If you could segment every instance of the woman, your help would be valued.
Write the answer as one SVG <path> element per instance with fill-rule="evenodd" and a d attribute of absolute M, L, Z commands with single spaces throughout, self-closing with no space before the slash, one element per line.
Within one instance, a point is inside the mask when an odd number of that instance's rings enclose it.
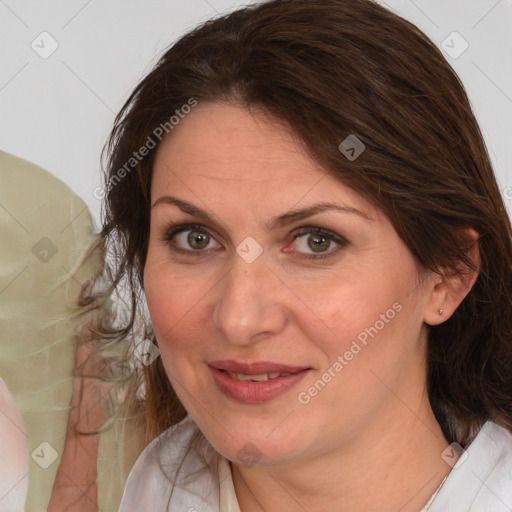
<path fill-rule="evenodd" d="M 504 511 L 512 508 L 511 228 L 481 135 L 462 85 L 437 48 L 417 28 L 369 0 L 268 1 L 205 23 L 176 42 L 137 87 L 118 116 L 109 144 L 104 238 L 117 257 L 115 283 L 127 283 L 131 292 L 131 318 L 118 334 L 125 337 L 145 328 L 149 342 L 143 361 L 148 437 L 157 437 L 142 454 L 129 477 L 120 511 L 325 511 Z"/>

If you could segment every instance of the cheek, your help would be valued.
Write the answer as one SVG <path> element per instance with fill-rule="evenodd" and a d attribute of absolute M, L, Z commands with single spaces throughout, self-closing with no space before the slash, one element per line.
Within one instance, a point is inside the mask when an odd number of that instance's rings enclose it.
<path fill-rule="evenodd" d="M 416 305 L 410 294 L 410 283 L 399 279 L 383 278 L 376 274 L 346 276 L 345 280 L 336 279 L 333 284 L 325 285 L 312 290 L 308 296 L 307 303 L 311 311 L 306 313 L 298 311 L 295 320 L 311 346 L 322 352 L 318 374 L 309 382 L 300 387 L 298 399 L 301 404 L 310 399 L 314 400 L 312 407 L 319 411 L 328 410 L 337 415 L 340 407 L 345 411 L 353 411 L 356 416 L 374 411 L 387 391 L 377 376 L 390 383 L 399 375 L 403 374 L 403 368 L 411 359 L 421 326 Z M 356 424 L 356 417 L 347 412 L 343 413 Z"/>
<path fill-rule="evenodd" d="M 148 261 L 144 275 L 145 292 L 152 324 L 154 328 L 163 358 L 166 359 L 167 353 L 172 350 L 177 352 L 181 346 L 186 346 L 189 351 L 194 349 L 194 339 L 200 339 L 199 333 L 204 329 L 206 318 L 204 307 L 204 297 L 206 293 L 203 281 L 199 280 L 184 279 L 169 270 L 168 265 L 158 265 Z"/>
<path fill-rule="evenodd" d="M 302 326 L 302 330 L 309 333 L 310 339 L 315 340 L 320 336 L 323 340 L 324 348 L 330 352 L 344 351 L 358 335 L 363 341 L 367 329 L 374 327 L 376 323 L 379 331 L 389 330 L 389 326 L 393 323 L 401 304 L 401 296 L 399 287 L 391 283 L 370 275 L 365 276 L 360 275 L 350 278 L 334 277 L 321 285 L 310 287 L 306 290 L 298 291 L 297 295 L 305 297 L 304 306 L 296 309 L 295 322 Z"/>
<path fill-rule="evenodd" d="M 310 381 L 306 382 L 297 390 L 296 398 L 303 412 L 309 411 L 321 425 L 321 431 L 336 436 L 340 421 L 344 422 L 348 430 L 360 428 L 378 408 L 389 395 L 387 385 L 394 387 L 396 379 L 403 374 L 412 357 L 415 345 L 413 341 L 419 329 L 410 318 L 413 305 L 406 301 L 407 295 L 391 283 L 381 281 L 378 287 L 375 282 L 360 280 L 357 284 L 324 290 L 324 295 L 317 292 L 310 296 L 310 306 L 334 332 L 329 331 L 312 313 L 302 319 L 301 328 L 308 340 L 323 352 L 318 372 Z"/>

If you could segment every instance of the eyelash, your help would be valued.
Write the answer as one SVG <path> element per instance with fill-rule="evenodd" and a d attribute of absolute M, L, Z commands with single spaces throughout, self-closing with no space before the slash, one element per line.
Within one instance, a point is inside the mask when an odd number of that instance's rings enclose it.
<path fill-rule="evenodd" d="M 295 240 L 307 234 L 321 236 L 339 245 L 339 249 L 328 253 L 319 254 L 315 255 L 299 256 L 299 259 L 309 259 L 313 260 L 329 258 L 338 252 L 342 248 L 348 246 L 348 241 L 343 237 L 332 232 L 316 226 L 306 226 L 301 228 L 293 235 L 292 240 Z M 191 231 L 195 231 L 213 238 L 211 234 L 202 226 L 198 224 L 182 224 L 180 225 L 172 226 L 165 234 L 162 240 L 169 244 L 174 237 L 182 232 Z M 197 250 L 189 250 L 173 247 L 173 250 L 179 252 L 197 256 L 202 256 L 209 251 Z"/>

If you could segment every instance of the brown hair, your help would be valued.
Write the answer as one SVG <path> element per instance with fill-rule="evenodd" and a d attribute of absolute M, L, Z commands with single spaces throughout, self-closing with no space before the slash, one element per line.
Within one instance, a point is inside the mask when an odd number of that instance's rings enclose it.
<path fill-rule="evenodd" d="M 241 9 L 206 22 L 181 38 L 166 51 L 151 72 L 137 86 L 118 115 L 108 145 L 103 237 L 115 255 L 114 286 L 127 282 L 131 293 L 131 318 L 119 333 L 120 338 L 131 334 L 143 296 L 143 272 L 149 236 L 150 188 L 155 149 L 136 161 L 120 180 L 120 170 L 155 134 L 155 129 L 169 122 L 169 118 L 192 98 L 199 103 L 225 101 L 260 110 L 290 127 L 303 142 L 311 155 L 330 173 L 384 211 L 421 266 L 434 271 L 460 273 L 460 263 L 471 266 L 467 245 L 458 233 L 469 226 L 479 232 L 480 274 L 470 293 L 448 321 L 429 329 L 428 366 L 428 391 L 432 408 L 447 440 L 466 446 L 488 418 L 512 431 L 512 265 L 511 226 L 482 137 L 462 83 L 436 46 L 415 26 L 370 0 L 275 0 Z M 145 370 L 147 424 L 150 439 L 181 419 L 187 414 L 176 396 L 159 360 Z M 350 162 L 337 147 L 349 135 L 354 133 L 367 149 L 356 159 Z"/>

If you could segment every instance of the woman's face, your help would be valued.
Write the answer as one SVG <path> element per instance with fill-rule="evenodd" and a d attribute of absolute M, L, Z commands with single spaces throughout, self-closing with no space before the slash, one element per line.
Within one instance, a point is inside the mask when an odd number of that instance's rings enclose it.
<path fill-rule="evenodd" d="M 416 404 L 425 394 L 425 363 L 426 329 L 423 318 L 429 305 L 433 276 L 419 273 L 410 251 L 398 236 L 388 218 L 371 206 L 367 201 L 320 168 L 288 131 L 278 124 L 241 108 L 224 104 L 200 104 L 171 131 L 158 148 L 151 191 L 151 228 L 144 279 L 149 309 L 166 372 L 183 405 L 213 446 L 229 460 L 254 464 L 274 464 L 325 454 L 370 430 L 379 433 L 383 425 L 410 413 L 404 404 Z M 348 162 L 340 152 L 341 165 Z"/>

